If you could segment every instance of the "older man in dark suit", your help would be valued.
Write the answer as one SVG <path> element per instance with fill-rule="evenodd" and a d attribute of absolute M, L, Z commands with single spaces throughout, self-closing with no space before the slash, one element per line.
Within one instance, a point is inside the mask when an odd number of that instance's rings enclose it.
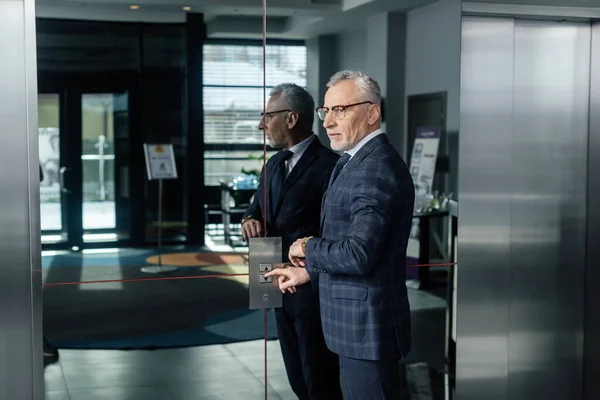
<path fill-rule="evenodd" d="M 405 281 L 406 271 L 406 251 L 411 225 L 414 203 L 414 186 L 407 166 L 380 129 L 381 115 L 380 107 L 381 97 L 379 84 L 364 74 L 356 71 L 341 71 L 331 78 L 325 98 L 325 105 L 317 110 L 331 141 L 332 149 L 345 151 L 334 169 L 323 203 L 320 234 L 318 238 L 307 236 L 297 240 L 290 249 L 289 256 L 295 267 L 275 270 L 269 276 L 279 275 L 280 289 L 285 290 L 304 283 L 319 274 L 322 322 L 327 346 L 339 356 L 345 398 L 351 400 L 400 399 L 399 360 L 406 356 L 410 348 L 410 312 Z"/>
<path fill-rule="evenodd" d="M 295 238 L 319 234 L 321 202 L 332 170 L 339 158 L 337 154 L 324 147 L 312 132 L 314 117 L 314 101 L 307 91 L 295 84 L 282 84 L 273 89 L 259 128 L 264 129 L 271 147 L 284 149 L 270 158 L 266 166 L 267 176 L 267 208 L 264 216 L 264 175 L 260 179 L 260 183 L 252 204 L 244 215 L 242 229 L 244 238 L 264 236 L 263 225 L 266 220 L 266 236 L 282 238 L 282 261 L 288 262 L 288 251 Z M 291 387 L 299 399 L 342 400 L 342 395 L 339 380 L 339 366 L 337 356 L 329 350 L 325 344 L 320 318 L 317 285 L 306 284 L 297 287 L 294 294 L 286 293 L 283 298 L 283 308 L 275 310 L 279 338 L 287 374 Z"/>

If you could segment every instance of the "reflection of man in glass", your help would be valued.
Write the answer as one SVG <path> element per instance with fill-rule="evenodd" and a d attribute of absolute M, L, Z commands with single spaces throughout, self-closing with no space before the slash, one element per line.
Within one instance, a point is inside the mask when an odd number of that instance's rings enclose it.
<path fill-rule="evenodd" d="M 271 157 L 266 164 L 267 193 L 266 214 L 264 200 L 264 169 L 261 176 L 256 194 L 242 221 L 242 231 L 244 239 L 263 236 L 282 237 L 282 260 L 287 263 L 289 249 L 295 238 L 319 234 L 321 203 L 331 172 L 339 157 L 321 144 L 312 131 L 314 116 L 314 101 L 308 92 L 299 86 L 291 84 L 282 84 L 273 89 L 258 129 L 264 129 L 271 147 L 282 150 Z M 342 400 L 342 395 L 339 380 L 338 357 L 326 347 L 322 329 L 318 293 L 318 281 L 298 286 L 296 292 L 283 294 L 283 307 L 275 310 L 279 339 L 289 382 L 295 394 L 301 399 Z M 266 220 L 266 235 L 263 231 L 263 225 Z"/>

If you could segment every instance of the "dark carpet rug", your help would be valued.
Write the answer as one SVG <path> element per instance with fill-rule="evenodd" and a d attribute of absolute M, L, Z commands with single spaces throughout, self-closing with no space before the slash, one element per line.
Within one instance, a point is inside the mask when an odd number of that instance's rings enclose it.
<path fill-rule="evenodd" d="M 49 341 L 60 348 L 91 349 L 151 349 L 228 343 L 260 339 L 264 337 L 263 310 L 248 310 L 248 277 L 225 277 L 219 278 L 169 280 L 134 282 L 117 282 L 44 287 L 44 334 Z M 143 273 L 140 268 L 157 262 L 154 251 L 133 249 L 110 253 L 87 254 L 73 253 L 43 257 L 44 284 L 105 280 L 127 280 L 143 278 L 177 277 L 228 274 L 243 274 L 248 272 L 245 257 L 241 255 L 203 252 L 171 252 L 162 256 L 162 264 L 180 266 L 178 271 L 160 275 Z M 273 312 L 268 312 L 268 340 L 277 338 Z"/>

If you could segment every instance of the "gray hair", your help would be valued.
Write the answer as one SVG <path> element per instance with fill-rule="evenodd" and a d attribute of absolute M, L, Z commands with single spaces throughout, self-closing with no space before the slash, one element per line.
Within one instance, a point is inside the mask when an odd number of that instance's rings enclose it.
<path fill-rule="evenodd" d="M 332 76 L 327 84 L 328 88 L 346 80 L 353 80 L 357 85 L 360 91 L 366 98 L 365 100 L 369 100 L 375 104 L 381 105 L 381 90 L 377 81 L 360 71 L 347 70 L 343 70 L 336 73 Z"/>
<path fill-rule="evenodd" d="M 311 128 L 314 120 L 315 105 L 313 97 L 304 88 L 292 83 L 282 83 L 273 88 L 270 93 L 270 96 L 280 95 L 283 102 L 287 107 L 298 114 L 298 120 L 299 124 Z"/>

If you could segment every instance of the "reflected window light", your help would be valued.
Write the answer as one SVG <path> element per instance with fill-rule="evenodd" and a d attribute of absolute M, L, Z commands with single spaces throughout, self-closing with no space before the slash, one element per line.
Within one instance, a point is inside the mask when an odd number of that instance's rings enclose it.
<path fill-rule="evenodd" d="M 121 266 L 117 265 L 113 266 L 100 267 L 96 266 L 92 267 L 83 267 L 81 270 L 81 281 L 86 282 L 98 280 L 97 268 L 103 268 L 102 280 L 122 280 L 123 278 Z M 96 291 L 111 290 L 111 291 L 124 289 L 124 286 L 122 282 L 109 282 L 105 283 L 101 283 L 81 284 L 77 286 L 80 291 Z"/>
<path fill-rule="evenodd" d="M 63 237 L 60 235 L 42 235 L 41 238 L 41 243 L 55 243 L 59 242 L 63 240 Z"/>
<path fill-rule="evenodd" d="M 112 241 L 116 241 L 117 239 L 117 234 L 113 233 L 103 233 L 99 234 L 84 234 L 82 239 L 86 242 L 95 242 Z"/>
<path fill-rule="evenodd" d="M 117 248 L 107 248 L 103 249 L 85 249 L 81 252 L 84 254 L 104 254 L 119 253 L 121 250 Z"/>
<path fill-rule="evenodd" d="M 61 255 L 70 254 L 70 252 L 63 250 L 45 250 L 41 252 L 42 257 L 46 256 L 51 257 L 49 256 L 54 256 Z"/>

